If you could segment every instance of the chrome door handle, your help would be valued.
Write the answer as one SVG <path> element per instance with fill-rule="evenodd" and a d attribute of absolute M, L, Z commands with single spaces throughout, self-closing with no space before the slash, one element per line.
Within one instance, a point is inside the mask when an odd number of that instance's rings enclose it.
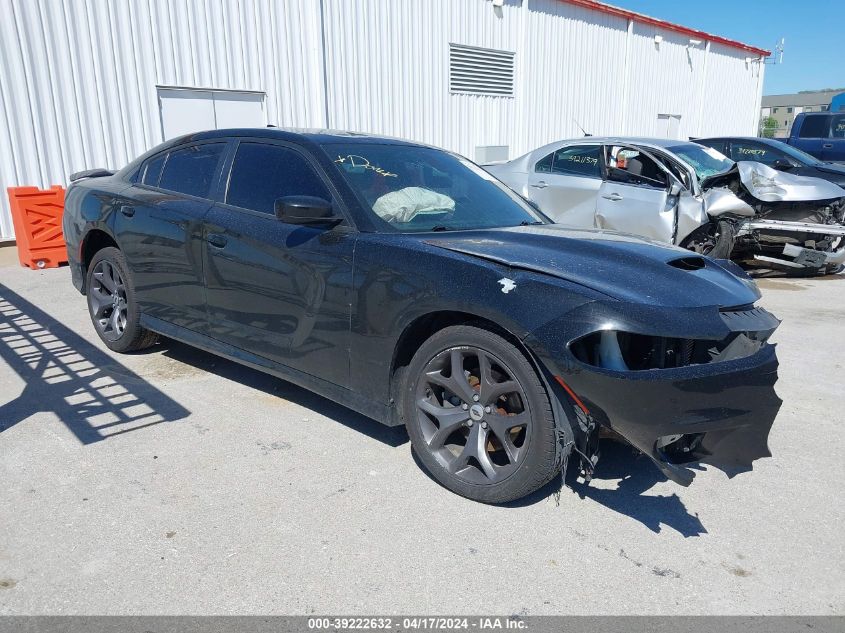
<path fill-rule="evenodd" d="M 614 192 L 608 195 L 602 195 L 603 198 L 613 201 L 620 201 L 624 198 L 619 194 Z"/>
<path fill-rule="evenodd" d="M 546 188 L 548 185 L 546 182 L 542 181 L 537 181 L 539 182 L 529 185 L 532 187 L 540 189 Z"/>
<path fill-rule="evenodd" d="M 825 144 L 824 144 L 821 146 L 825 149 L 831 149 L 833 146 L 833 144 L 829 143 Z"/>
<path fill-rule="evenodd" d="M 209 244 L 213 246 L 218 248 L 222 248 L 226 246 L 228 240 L 225 236 L 218 234 L 209 234 L 206 239 Z"/>

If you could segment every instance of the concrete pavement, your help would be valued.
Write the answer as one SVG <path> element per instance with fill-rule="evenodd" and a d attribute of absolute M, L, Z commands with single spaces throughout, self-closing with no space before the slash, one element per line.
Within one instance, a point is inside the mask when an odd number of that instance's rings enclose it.
<path fill-rule="evenodd" d="M 776 334 L 782 373 L 777 389 L 784 402 L 769 442 L 774 456 L 730 481 L 721 471 L 703 470 L 686 490 L 664 479 L 648 460 L 619 445 L 606 445 L 597 477 L 590 485 L 554 482 L 530 498 L 504 508 L 466 501 L 435 484 L 414 462 L 404 429 L 389 429 L 294 386 L 177 343 L 166 342 L 147 352 L 119 357 L 100 344 L 89 322 L 84 299 L 71 286 L 67 268 L 35 272 L 10 264 L 0 268 L 0 586 L 0 614 L 403 614 L 845 614 L 842 391 L 845 277 L 762 280 L 763 304 L 784 320 Z"/>

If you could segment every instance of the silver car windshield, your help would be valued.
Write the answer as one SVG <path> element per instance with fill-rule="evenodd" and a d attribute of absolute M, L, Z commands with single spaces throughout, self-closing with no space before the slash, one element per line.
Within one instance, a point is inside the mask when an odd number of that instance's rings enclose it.
<path fill-rule="evenodd" d="M 450 153 L 432 148 L 394 144 L 327 144 L 323 146 L 346 181 L 355 192 L 365 209 L 373 214 L 377 224 L 386 232 L 421 232 L 496 228 L 548 223 L 546 219 L 516 194 L 491 175 L 466 159 Z"/>
<path fill-rule="evenodd" d="M 691 143 L 681 144 L 682 145 L 671 146 L 666 149 L 675 154 L 694 169 L 699 180 L 727 171 L 733 167 L 735 163 L 716 150 L 712 148 Z"/>

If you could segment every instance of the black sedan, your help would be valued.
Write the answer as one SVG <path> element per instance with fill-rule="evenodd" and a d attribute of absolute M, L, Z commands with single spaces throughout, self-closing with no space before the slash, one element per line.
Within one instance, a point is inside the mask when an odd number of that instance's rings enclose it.
<path fill-rule="evenodd" d="M 599 427 L 607 426 L 649 456 L 668 477 L 687 486 L 694 473 L 683 464 L 701 460 L 733 473 L 749 470 L 754 459 L 769 455 L 766 438 L 781 403 L 774 391 L 777 363 L 774 347 L 766 342 L 779 321 L 754 303 L 761 297 L 754 283 L 732 264 L 623 234 L 558 227 L 489 174 L 460 156 L 411 142 L 347 133 L 243 129 L 198 133 L 163 143 L 115 174 L 101 169 L 73 175 L 63 222 L 74 285 L 86 295 L 92 322 L 105 346 L 122 353 L 151 346 L 161 334 L 289 380 L 389 425 L 406 424 L 415 453 L 436 479 L 455 492 L 483 502 L 503 502 L 524 496 L 556 476 L 574 453 L 588 478 L 596 464 Z M 233 414 L 248 410 L 249 402 L 232 402 Z"/>
<path fill-rule="evenodd" d="M 751 137 L 719 137 L 694 139 L 696 143 L 711 147 L 735 161 L 757 161 L 776 169 L 796 175 L 820 178 L 831 182 L 845 188 L 845 165 L 822 161 L 792 146 L 775 139 Z"/>

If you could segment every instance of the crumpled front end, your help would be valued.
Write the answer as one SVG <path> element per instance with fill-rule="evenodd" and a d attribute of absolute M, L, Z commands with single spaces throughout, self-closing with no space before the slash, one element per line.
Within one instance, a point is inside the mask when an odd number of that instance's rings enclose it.
<path fill-rule="evenodd" d="M 792 175 L 753 161 L 741 161 L 729 172 L 711 177 L 703 182 L 706 212 L 713 218 L 732 217 L 735 224 L 734 233 L 733 258 L 748 263 L 789 270 L 823 271 L 827 266 L 832 270 L 845 262 L 845 190 L 833 183 L 822 179 Z"/>
<path fill-rule="evenodd" d="M 751 161 L 739 161 L 737 165 L 740 180 L 747 191 L 756 199 L 765 202 L 790 202 L 821 201 L 841 198 L 845 193 L 841 187 L 829 181 L 818 178 L 795 175 L 774 169 L 762 163 Z"/>
<path fill-rule="evenodd" d="M 689 485 L 695 476 L 688 464 L 705 463 L 718 467 L 730 476 L 752 469 L 753 461 L 770 455 L 767 439 L 782 402 L 774 390 L 778 364 L 774 346 L 767 341 L 780 322 L 763 308 L 744 307 L 721 310 L 715 307 L 669 311 L 601 302 L 593 303 L 568 318 L 581 331 L 569 339 L 554 358 L 559 381 L 575 399 L 574 404 L 599 424 L 616 432 L 655 462 L 668 478 L 682 485 Z M 532 335 L 538 344 L 560 346 L 563 342 L 550 325 Z"/>

